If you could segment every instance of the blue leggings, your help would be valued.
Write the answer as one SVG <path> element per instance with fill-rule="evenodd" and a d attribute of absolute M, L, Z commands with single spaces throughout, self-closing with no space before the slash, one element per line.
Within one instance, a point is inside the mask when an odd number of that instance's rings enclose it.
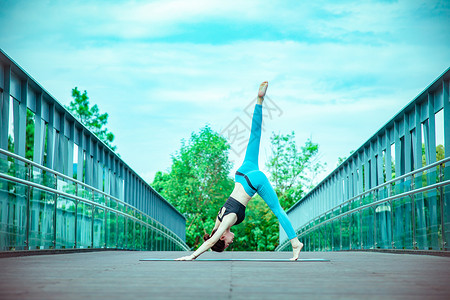
<path fill-rule="evenodd" d="M 264 173 L 259 170 L 258 161 L 261 134 L 262 116 L 262 105 L 256 104 L 252 120 L 251 134 L 243 164 L 236 172 L 235 181 L 242 184 L 247 194 L 252 197 L 256 193 L 258 193 L 266 203 L 278 219 L 282 227 L 286 233 L 289 239 L 295 238 L 297 236 L 287 215 L 281 206 L 274 190 Z"/>

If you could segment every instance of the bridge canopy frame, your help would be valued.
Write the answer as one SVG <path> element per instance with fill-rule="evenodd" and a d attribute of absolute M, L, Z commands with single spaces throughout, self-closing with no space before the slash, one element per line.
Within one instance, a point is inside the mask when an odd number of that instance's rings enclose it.
<path fill-rule="evenodd" d="M 332 251 L 337 250 L 370 249 L 449 250 L 450 234 L 450 105 L 449 93 L 450 72 L 449 68 L 353 153 L 312 190 L 290 208 L 287 212 L 300 239 L 306 241 L 306 250 Z M 280 228 L 280 240 L 279 251 L 290 250 L 290 245 L 285 233 Z"/>
<path fill-rule="evenodd" d="M 0 195 L 0 234 L 0 250 L 23 249 L 31 249 L 30 242 L 32 233 L 40 232 L 43 244 L 34 243 L 32 248 L 108 247 L 130 249 L 144 249 L 145 239 L 159 240 L 157 250 L 187 250 L 185 230 L 186 218 L 129 167 L 118 155 L 74 117 L 70 112 L 16 63 L 0 49 Z M 116 227 L 109 236 L 116 236 L 116 241 L 108 244 L 105 231 L 113 222 Z M 70 230 L 64 229 L 64 214 L 72 216 Z M 104 235 L 98 236 L 97 227 Z M 89 219 L 88 226 L 81 221 Z M 114 217 L 116 221 L 110 221 Z"/>

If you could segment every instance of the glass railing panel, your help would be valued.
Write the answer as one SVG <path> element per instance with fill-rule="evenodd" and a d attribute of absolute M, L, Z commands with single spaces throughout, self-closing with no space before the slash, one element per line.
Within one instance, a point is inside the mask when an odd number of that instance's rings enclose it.
<path fill-rule="evenodd" d="M 377 191 L 377 200 L 381 200 L 389 197 L 390 193 L 390 189 L 389 185 L 384 185 L 386 186 L 380 187 Z"/>
<path fill-rule="evenodd" d="M 92 190 L 91 189 L 86 187 L 82 185 L 78 185 L 78 196 L 84 199 L 91 201 L 93 200 L 92 194 Z"/>
<path fill-rule="evenodd" d="M 107 211 L 106 216 L 107 214 L 106 231 L 107 238 L 106 247 L 109 248 L 117 248 L 118 230 L 118 222 L 117 215 L 115 212 Z"/>
<path fill-rule="evenodd" d="M 351 201 L 351 203 L 349 203 L 349 206 L 350 210 L 356 209 L 356 208 L 360 207 L 360 203 L 361 199 L 358 197 Z"/>
<path fill-rule="evenodd" d="M 411 191 L 413 188 L 414 179 L 413 176 L 409 176 L 405 178 L 404 177 L 403 184 L 403 193 Z"/>
<path fill-rule="evenodd" d="M 125 205 L 121 202 L 117 202 L 117 207 L 116 209 L 121 212 L 125 212 Z"/>
<path fill-rule="evenodd" d="M 333 226 L 332 222 L 328 222 L 324 227 L 324 233 L 326 237 L 326 239 L 324 243 L 324 251 L 331 251 L 332 249 L 332 244 L 333 238 L 332 240 L 333 234 L 332 236 L 333 230 Z"/>
<path fill-rule="evenodd" d="M 119 206 L 117 201 L 112 198 L 108 198 L 107 201 L 107 206 L 113 209 L 118 210 L 120 209 L 118 208 Z"/>
<path fill-rule="evenodd" d="M 414 246 L 413 241 L 412 206 L 411 201 L 411 197 L 404 197 L 392 201 L 392 205 L 393 235 L 393 244 L 396 249 L 413 249 Z"/>
<path fill-rule="evenodd" d="M 153 239 L 153 248 L 152 246 L 153 251 L 159 251 L 159 231 L 155 230 L 154 230 L 152 235 Z"/>
<path fill-rule="evenodd" d="M 9 162 L 7 157 L 2 154 L 0 154 L 0 173 L 8 174 L 9 166 L 10 162 Z"/>
<path fill-rule="evenodd" d="M 127 220 L 127 226 L 126 241 L 127 249 L 133 249 L 134 245 L 135 237 L 135 221 L 129 218 Z"/>
<path fill-rule="evenodd" d="M 32 182 L 37 183 L 35 184 L 45 185 L 44 182 L 44 171 L 41 169 L 34 167 L 32 167 L 31 171 L 31 175 L 29 180 Z"/>
<path fill-rule="evenodd" d="M 317 251 L 323 251 L 323 250 L 325 246 L 325 241 L 327 237 L 326 236 L 325 229 L 323 225 L 322 225 L 318 227 L 316 231 L 317 233 L 318 244 L 317 247 Z"/>
<path fill-rule="evenodd" d="M 147 249 L 151 251 L 155 251 L 155 244 L 154 237 L 155 233 L 154 232 L 154 228 L 150 226 L 149 229 L 149 231 L 147 239 Z"/>
<path fill-rule="evenodd" d="M 77 248 L 92 248 L 92 226 L 93 210 L 92 205 L 83 202 L 79 202 L 77 206 Z"/>
<path fill-rule="evenodd" d="M 351 203 L 348 202 L 342 205 L 341 206 L 341 214 L 348 212 L 350 209 Z"/>
<path fill-rule="evenodd" d="M 142 239 L 141 246 L 141 250 L 147 250 L 147 243 L 148 231 L 148 227 L 146 225 L 142 225 L 141 227 L 142 233 Z"/>
<path fill-rule="evenodd" d="M 134 239 L 133 248 L 139 250 L 143 248 L 142 241 L 143 243 L 142 232 L 142 227 L 140 222 L 135 222 Z"/>
<path fill-rule="evenodd" d="M 305 234 L 301 239 L 301 240 L 305 245 L 305 251 L 312 251 L 311 244 L 309 236 L 309 234 Z M 291 249 L 291 247 L 290 242 L 285 249 L 287 250 L 285 251 L 290 251 Z"/>
<path fill-rule="evenodd" d="M 387 249 L 392 247 L 392 236 L 391 211 L 391 207 L 390 203 L 386 202 L 376 206 L 375 209 L 375 221 L 376 243 L 376 248 L 381 249 Z"/>
<path fill-rule="evenodd" d="M 28 165 L 21 161 L 15 160 L 11 158 L 7 158 L 5 161 L 4 159 L 1 165 L 1 172 L 11 176 L 25 180 L 27 180 L 29 176 L 29 174 Z"/>
<path fill-rule="evenodd" d="M 105 196 L 101 193 L 94 191 L 92 192 L 93 196 L 93 200 L 94 202 L 102 205 L 106 205 Z"/>
<path fill-rule="evenodd" d="M 429 169 L 428 168 L 426 176 L 427 178 L 427 185 L 431 185 L 436 183 L 440 181 L 440 171 L 438 167 L 434 167 Z"/>
<path fill-rule="evenodd" d="M 411 186 L 410 181 L 409 179 L 409 184 L 405 184 L 405 179 L 402 179 L 395 181 L 392 183 L 391 184 L 391 195 L 396 195 L 404 193 L 406 190 L 410 190 L 410 186 Z"/>
<path fill-rule="evenodd" d="M 350 229 L 351 219 L 349 215 L 346 215 L 341 217 L 341 250 L 349 250 L 350 248 Z"/>
<path fill-rule="evenodd" d="M 126 231 L 126 217 L 120 214 L 118 214 L 117 223 L 118 223 L 117 230 L 117 247 L 120 249 L 125 249 L 126 243 L 125 233 Z"/>
<path fill-rule="evenodd" d="M 350 242 L 350 249 L 360 249 L 361 247 L 360 226 L 360 214 L 359 212 L 355 212 L 350 215 L 349 216 L 350 222 L 349 226 Z"/>
<path fill-rule="evenodd" d="M 164 249 L 164 237 L 161 232 L 158 232 L 157 238 L 158 250 L 159 251 L 165 250 Z"/>
<path fill-rule="evenodd" d="M 56 248 L 74 248 L 75 244 L 75 214 L 76 216 L 75 207 L 75 202 L 70 199 L 64 197 L 58 196 L 56 204 Z"/>
<path fill-rule="evenodd" d="M 0 179 L 0 184 L 1 188 L 0 193 L 0 250 L 22 250 L 26 249 L 26 226 L 27 204 L 27 193 L 28 189 L 26 186 Z"/>
<path fill-rule="evenodd" d="M 310 232 L 310 240 L 312 251 L 317 251 L 317 232 L 314 230 Z"/>
<path fill-rule="evenodd" d="M 77 185 L 75 182 L 66 180 L 67 179 L 62 179 L 58 178 L 58 184 L 57 182 L 58 190 L 59 190 L 72 195 L 77 195 Z"/>
<path fill-rule="evenodd" d="M 374 210 L 372 207 L 368 207 L 360 211 L 361 217 L 361 229 L 362 237 L 361 235 L 362 241 L 362 248 L 365 249 L 374 249 L 375 245 L 374 236 Z"/>
<path fill-rule="evenodd" d="M 450 250 L 450 185 L 447 185 L 442 188 L 442 193 L 443 221 L 443 226 L 444 228 L 442 229 L 443 233 L 442 235 L 444 240 L 444 250 Z M 450 163 L 447 163 L 447 165 L 450 165 Z"/>
<path fill-rule="evenodd" d="M 341 248 L 341 243 L 340 236 L 341 230 L 340 223 L 340 219 L 339 219 L 332 221 L 332 228 L 333 244 L 332 242 L 333 251 L 340 250 Z"/>
<path fill-rule="evenodd" d="M 425 197 L 423 193 L 418 193 L 414 195 L 415 212 L 415 237 L 418 249 L 428 249 L 427 220 L 429 223 L 429 213 L 426 209 L 428 202 Z M 421 181 L 422 175 L 417 179 Z M 426 179 L 425 182 L 426 185 Z M 422 184 L 422 182 L 419 183 Z"/>
<path fill-rule="evenodd" d="M 375 200 L 374 199 L 373 193 L 368 193 L 370 194 L 365 194 L 361 199 L 361 205 L 366 205 L 371 203 Z"/>
<path fill-rule="evenodd" d="M 55 202 L 55 194 L 34 188 L 33 187 L 30 197 L 30 215 L 29 238 L 29 249 L 49 249 L 54 247 L 54 236 L 55 228 L 54 224 Z"/>
<path fill-rule="evenodd" d="M 56 189 L 56 183 L 57 185 L 56 177 L 55 175 L 51 173 L 46 171 L 42 171 L 42 184 L 47 187 L 51 188 Z"/>
<path fill-rule="evenodd" d="M 433 189 L 425 192 L 416 194 L 414 195 L 415 203 L 415 235 L 417 248 L 423 250 L 439 250 L 442 243 L 442 233 L 440 229 L 441 219 L 440 220 L 441 210 L 441 204 L 440 197 L 438 197 L 438 191 Z"/>
<path fill-rule="evenodd" d="M 450 162 L 448 162 L 444 164 L 440 167 L 442 168 L 441 172 L 443 175 L 443 181 L 445 181 L 450 180 Z"/>
<path fill-rule="evenodd" d="M 94 213 L 93 226 L 94 228 L 93 233 L 94 231 L 93 240 L 93 247 L 96 248 L 104 248 L 105 246 L 105 210 L 102 208 L 96 206 L 95 208 L 94 206 Z"/>
<path fill-rule="evenodd" d="M 340 214 L 340 207 L 335 208 L 333 209 L 331 214 L 333 218 L 339 216 Z"/>

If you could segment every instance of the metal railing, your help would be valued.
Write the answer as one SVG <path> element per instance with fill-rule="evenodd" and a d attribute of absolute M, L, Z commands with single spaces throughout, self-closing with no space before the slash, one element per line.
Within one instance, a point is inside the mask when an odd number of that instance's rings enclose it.
<path fill-rule="evenodd" d="M 7 151 L 0 149 L 0 207 L 1 211 L 0 230 L 0 250 L 8 250 L 58 248 L 111 248 L 141 250 L 186 250 L 190 249 L 176 234 L 149 216 L 117 198 L 84 183 Z"/>
<path fill-rule="evenodd" d="M 446 175 L 450 173 L 450 157 L 430 165 L 393 179 L 358 195 L 329 210 L 313 219 L 297 231 L 298 237 L 305 242 L 305 251 L 327 251 L 361 249 L 396 249 L 447 250 L 448 244 L 445 233 L 450 231 L 449 220 L 447 220 L 445 210 L 450 199 L 450 176 Z M 289 241 L 285 241 L 276 249 L 280 251 L 291 250 Z M 434 212 L 429 211 L 431 206 Z M 395 225 L 396 220 L 400 223 Z"/>

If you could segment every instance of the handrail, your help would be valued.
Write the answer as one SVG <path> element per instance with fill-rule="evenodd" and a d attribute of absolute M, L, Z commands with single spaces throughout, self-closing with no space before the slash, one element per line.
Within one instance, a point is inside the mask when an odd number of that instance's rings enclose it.
<path fill-rule="evenodd" d="M 0 154 L 3 154 L 31 165 L 39 168 L 47 172 L 51 173 L 55 175 L 71 181 L 74 183 L 81 185 L 96 192 L 113 199 L 125 205 L 132 207 L 134 207 L 120 199 L 119 199 L 98 189 L 78 180 L 49 168 L 27 159 L 14 153 L 7 151 L 3 149 L 0 149 Z"/>
<path fill-rule="evenodd" d="M 312 219 L 308 222 L 318 219 L 323 216 L 327 214 L 337 208 L 355 200 L 355 199 L 360 198 L 375 191 L 380 189 L 397 181 L 399 181 L 405 178 L 410 177 L 416 174 L 427 170 L 450 161 L 450 158 L 445 158 L 437 162 L 421 168 L 406 174 L 400 176 L 377 186 L 353 197 L 345 201 L 331 209 L 319 215 L 313 219 Z"/>
<path fill-rule="evenodd" d="M 319 224 L 313 226 L 301 233 L 307 233 L 318 227 L 335 220 L 345 216 L 370 207 L 375 206 L 400 198 L 423 192 L 444 186 L 450 185 L 450 179 L 445 181 L 441 182 L 431 185 L 413 190 L 399 194 L 386 198 L 370 203 L 361 206 L 340 214 L 339 215 L 323 221 Z M 306 225 L 311 223 L 318 219 L 318 216 L 303 225 L 304 228 Z M 288 244 L 289 240 L 288 240 L 283 243 L 276 248 L 281 248 Z M 339 207 L 343 204 L 335 207 L 327 212 L 327 213 Z M 323 216 L 324 214 L 320 215 Z"/>
<path fill-rule="evenodd" d="M 392 179 L 361 193 L 345 201 L 348 202 L 354 200 L 354 199 L 370 193 L 385 186 L 389 185 L 392 183 L 403 179 L 432 168 L 450 161 L 450 157 L 448 157 L 434 163 L 430 164 L 426 166 L 412 171 L 408 173 Z M 285 212 L 287 213 L 293 209 L 298 205 L 303 202 L 303 199 L 305 199 L 310 195 L 312 191 L 306 195 Z M 344 201 L 342 204 L 345 203 Z"/>

